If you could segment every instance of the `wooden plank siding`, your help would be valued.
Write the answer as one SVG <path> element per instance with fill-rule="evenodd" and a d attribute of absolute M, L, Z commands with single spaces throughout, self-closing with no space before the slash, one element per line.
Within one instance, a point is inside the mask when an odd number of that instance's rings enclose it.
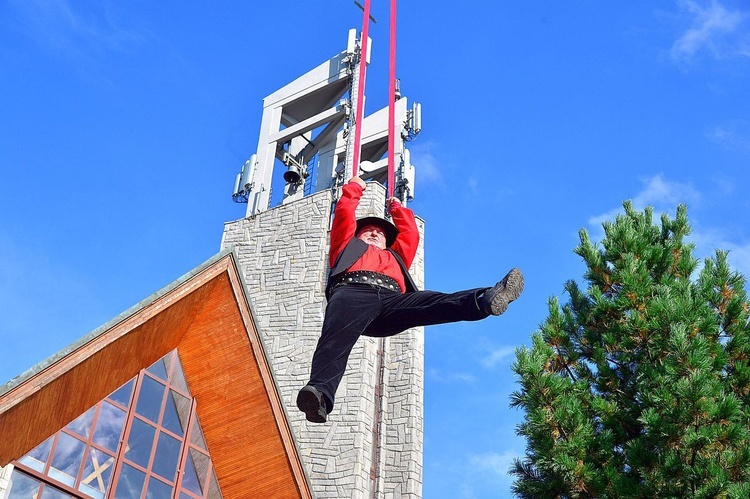
<path fill-rule="evenodd" d="M 0 395 L 0 467 L 20 457 L 171 350 L 177 347 L 190 389 L 196 400 L 197 412 L 222 491 L 226 498 L 243 497 L 312 497 L 307 479 L 242 285 L 232 252 L 214 261 L 109 328 L 96 335 Z"/>
<path fill-rule="evenodd" d="M 211 294 L 180 344 L 179 351 L 187 381 L 196 399 L 198 415 L 207 441 L 222 449 L 222 460 L 213 460 L 222 489 L 240 489 L 250 483 L 253 487 L 254 497 L 279 498 L 295 497 L 297 492 L 289 487 L 295 484 L 289 480 L 292 468 L 281 441 L 282 437 L 270 400 L 271 395 L 261 373 L 260 365 L 265 363 L 264 357 L 260 362 L 252 348 L 242 317 L 238 312 L 233 290 L 226 275 L 217 278 L 227 282 Z"/>

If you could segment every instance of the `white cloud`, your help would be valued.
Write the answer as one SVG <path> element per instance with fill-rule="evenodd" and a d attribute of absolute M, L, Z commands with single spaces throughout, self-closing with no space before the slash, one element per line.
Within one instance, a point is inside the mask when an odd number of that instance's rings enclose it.
<path fill-rule="evenodd" d="M 727 148 L 746 152 L 750 152 L 750 124 L 743 120 L 734 120 L 715 127 L 709 131 L 708 135 L 710 140 Z"/>
<path fill-rule="evenodd" d="M 679 4 L 680 8 L 688 13 L 692 21 L 691 26 L 674 43 L 671 49 L 671 56 L 676 60 L 686 60 L 692 58 L 702 51 L 706 51 L 714 57 L 719 58 L 735 55 L 748 55 L 747 34 L 741 29 L 743 24 L 748 17 L 747 13 L 736 10 L 729 10 L 716 0 L 712 0 L 707 3 L 694 0 L 681 0 Z"/>
<path fill-rule="evenodd" d="M 408 148 L 411 154 L 411 161 L 415 166 L 416 175 L 418 183 L 435 184 L 442 184 L 443 180 L 442 174 L 438 166 L 438 161 L 434 153 L 434 143 L 426 141 L 424 142 L 418 142 L 409 144 Z"/>
<path fill-rule="evenodd" d="M 646 206 L 669 206 L 681 203 L 686 203 L 699 201 L 701 197 L 700 193 L 689 184 L 665 180 L 660 173 L 650 178 L 641 179 L 645 187 L 633 200 L 634 207 L 641 209 Z"/>
<path fill-rule="evenodd" d="M 750 243 L 744 245 L 740 245 L 729 242 L 719 243 L 718 248 L 728 250 L 729 252 L 728 258 L 730 267 L 734 270 L 741 273 L 746 279 L 750 279 Z"/>
<path fill-rule="evenodd" d="M 464 483 L 460 485 L 460 499 L 476 499 L 477 497 L 472 486 L 468 484 Z"/>
<path fill-rule="evenodd" d="M 721 250 L 725 250 L 729 252 L 728 257 L 730 268 L 742 274 L 747 278 L 750 278 L 750 243 L 739 243 L 731 241 L 729 236 L 718 228 L 708 229 L 694 230 L 690 237 L 690 241 L 696 245 L 695 256 L 702 259 L 703 258 L 712 257 L 717 249 Z"/>
<path fill-rule="evenodd" d="M 477 377 L 470 373 L 462 372 L 444 373 L 434 368 L 428 370 L 428 374 L 431 380 L 443 383 L 453 384 L 456 383 L 475 383 Z"/>
<path fill-rule="evenodd" d="M 120 26 L 115 18 L 113 6 L 93 3 L 91 8 L 84 8 L 78 3 L 72 3 L 67 0 L 16 0 L 12 3 L 21 19 L 21 24 L 28 34 L 34 38 L 38 44 L 71 55 L 79 57 L 101 49 L 126 50 L 135 44 L 140 44 L 145 38 L 143 33 Z"/>
<path fill-rule="evenodd" d="M 463 499 L 475 499 L 480 497 L 511 498 L 511 488 L 514 478 L 509 472 L 515 458 L 523 458 L 522 454 L 511 448 L 501 449 L 497 451 L 491 451 L 465 454 L 462 459 L 454 458 L 448 466 L 443 466 L 442 473 L 455 483 L 456 497 Z M 518 440 L 520 445 L 525 445 L 524 440 Z"/>
<path fill-rule="evenodd" d="M 500 452 L 489 452 L 477 454 L 473 454 L 468 457 L 467 467 L 469 471 L 467 478 L 470 478 L 469 483 L 478 480 L 485 482 L 494 483 L 494 487 L 498 493 L 498 497 L 510 497 L 510 488 L 514 480 L 510 472 L 514 459 L 523 457 L 521 454 L 513 450 L 506 449 Z M 472 497 L 467 494 L 466 497 Z"/>
<path fill-rule="evenodd" d="M 692 231 L 687 240 L 695 245 L 694 257 L 701 259 L 712 257 L 717 249 L 729 251 L 729 261 L 731 268 L 750 278 L 750 242 L 736 240 L 736 236 L 720 225 L 706 226 L 689 213 Z M 647 206 L 654 206 L 655 218 L 660 213 L 666 213 L 673 219 L 677 203 L 686 204 L 690 207 L 699 205 L 704 196 L 689 184 L 666 180 L 661 174 L 643 180 L 643 189 L 632 200 L 635 208 L 641 210 Z M 589 223 L 592 227 L 591 236 L 595 241 L 604 237 L 601 225 L 604 221 L 613 221 L 617 215 L 623 212 L 621 207 L 590 218 Z M 730 179 L 720 178 L 714 180 L 714 190 L 726 195 L 732 195 L 735 185 Z"/>
<path fill-rule="evenodd" d="M 715 189 L 716 195 L 724 197 L 732 196 L 737 190 L 737 186 L 734 180 L 719 173 L 718 173 L 711 179 L 713 188 Z"/>
<path fill-rule="evenodd" d="M 481 361 L 482 365 L 487 368 L 492 368 L 498 364 L 504 362 L 508 359 L 514 358 L 515 354 L 515 346 L 503 346 L 489 352 Z"/>
<path fill-rule="evenodd" d="M 660 173 L 652 177 L 642 178 L 643 188 L 636 196 L 631 199 L 635 208 L 641 210 L 647 206 L 653 206 L 656 213 L 668 212 L 673 216 L 676 205 L 681 204 L 691 204 L 700 202 L 701 194 L 689 184 L 666 180 Z M 600 227 L 602 222 L 615 219 L 616 215 L 623 213 L 622 207 L 617 207 L 608 212 L 589 218 L 590 226 Z"/>
<path fill-rule="evenodd" d="M 510 481 L 509 469 L 511 468 L 514 459 L 523 457 L 522 455 L 512 450 L 506 450 L 501 453 L 493 452 L 482 453 L 469 456 L 469 466 L 478 471 L 488 472 L 493 475 L 501 477 L 507 477 Z"/>

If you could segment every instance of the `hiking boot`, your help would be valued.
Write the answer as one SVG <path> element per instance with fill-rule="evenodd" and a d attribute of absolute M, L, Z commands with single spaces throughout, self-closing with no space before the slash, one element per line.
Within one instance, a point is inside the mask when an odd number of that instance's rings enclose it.
<path fill-rule="evenodd" d="M 297 399 L 297 407 L 306 414 L 306 419 L 311 422 L 318 423 L 325 423 L 327 420 L 327 410 L 323 394 L 312 385 L 307 385 L 299 391 Z"/>
<path fill-rule="evenodd" d="M 520 296 L 523 290 L 524 284 L 524 279 L 520 270 L 514 267 L 506 276 L 493 287 L 487 290 L 482 297 L 479 305 L 481 310 L 485 313 L 492 315 L 500 315 L 505 312 L 509 304 Z"/>

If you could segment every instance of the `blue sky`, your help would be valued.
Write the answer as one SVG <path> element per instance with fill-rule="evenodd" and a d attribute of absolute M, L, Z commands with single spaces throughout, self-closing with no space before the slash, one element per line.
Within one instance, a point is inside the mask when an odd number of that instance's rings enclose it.
<path fill-rule="evenodd" d="M 734 268 L 750 276 L 749 179 L 750 145 L 750 4 L 739 1 L 633 1 L 625 5 L 579 0 L 567 2 L 400 2 L 398 69 L 404 95 L 423 104 L 423 132 L 410 148 L 417 171 L 416 199 L 410 206 L 426 220 L 426 279 L 428 288 L 448 291 L 494 283 L 513 265 L 526 273 L 527 290 L 505 315 L 478 323 L 437 326 L 426 330 L 426 373 L 424 497 L 491 498 L 509 496 L 508 466 L 526 447 L 514 430 L 523 415 L 507 406 L 516 382 L 510 369 L 516 347 L 525 344 L 546 316 L 548 298 L 562 295 L 565 280 L 582 278 L 583 264 L 573 252 L 580 227 L 600 237 L 600 223 L 617 215 L 624 199 L 674 215 L 677 203 L 688 204 L 697 256 L 705 257 L 718 248 L 728 249 Z M 361 11 L 349 0 L 207 3 L 191 1 L 70 2 L 63 0 L 5 0 L 0 9 L 0 384 L 38 363 L 217 253 L 224 222 L 244 217 L 245 206 L 231 203 L 234 175 L 256 147 L 263 97 L 345 48 L 348 28 L 361 28 Z M 373 51 L 368 83 L 368 114 L 385 105 L 388 1 L 373 0 Z"/>

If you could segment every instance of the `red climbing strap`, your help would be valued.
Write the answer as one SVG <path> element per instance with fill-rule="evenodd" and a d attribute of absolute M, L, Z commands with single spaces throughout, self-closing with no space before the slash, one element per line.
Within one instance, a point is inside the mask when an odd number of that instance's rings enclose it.
<path fill-rule="evenodd" d="M 361 148 L 361 137 L 364 108 L 364 94 L 366 75 L 367 58 L 370 12 L 370 0 L 365 0 L 363 9 L 364 13 L 363 18 L 363 25 L 360 42 L 360 50 L 359 73 L 356 92 L 357 94 L 357 103 L 356 108 L 354 138 L 352 161 L 352 176 L 357 176 L 359 172 L 359 168 Z"/>
<path fill-rule="evenodd" d="M 388 104 L 389 108 L 388 127 L 388 174 L 387 181 L 388 197 L 393 197 L 395 188 L 395 113 L 396 91 L 396 0 L 391 0 L 390 7 L 389 38 L 389 81 Z"/>

